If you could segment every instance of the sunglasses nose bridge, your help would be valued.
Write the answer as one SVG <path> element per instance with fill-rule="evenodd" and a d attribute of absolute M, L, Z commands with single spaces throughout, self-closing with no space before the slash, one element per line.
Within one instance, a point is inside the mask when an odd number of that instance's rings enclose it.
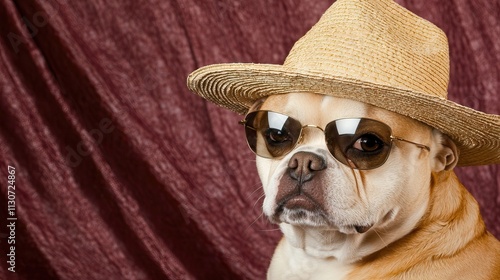
<path fill-rule="evenodd" d="M 309 125 L 304 125 L 302 128 L 302 129 L 307 128 L 316 128 L 322 131 L 323 133 L 324 131 L 324 129 L 316 125 L 308 124 Z"/>
<path fill-rule="evenodd" d="M 302 126 L 298 142 L 296 143 L 301 143 L 304 137 L 304 130 L 307 128 L 314 128 L 319 129 L 322 133 L 323 131 L 323 135 L 325 132 L 326 131 L 322 128 L 316 125 L 308 124 Z"/>

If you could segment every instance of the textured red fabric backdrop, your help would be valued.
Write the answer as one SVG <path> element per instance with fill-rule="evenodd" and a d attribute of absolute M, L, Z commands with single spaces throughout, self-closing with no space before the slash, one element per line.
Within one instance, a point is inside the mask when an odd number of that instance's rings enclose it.
<path fill-rule="evenodd" d="M 224 62 L 282 63 L 293 43 L 311 27 L 331 4 L 331 0 L 298 1 L 234 0 L 157 0 L 103 1 L 36 0 L 30 1 L 0 0 L 0 247 L 0 279 L 262 279 L 280 233 L 261 216 L 262 193 L 251 153 L 244 142 L 243 130 L 236 124 L 240 117 L 206 102 L 188 91 L 185 84 L 187 75 L 199 66 Z M 451 68 L 450 99 L 488 113 L 500 114 L 500 33 L 499 2 L 487 0 L 466 1 L 400 0 L 401 4 L 444 29 L 451 44 Z M 457 169 L 460 177 L 479 202 L 489 230 L 500 238 L 500 174 L 499 165 Z M 8 216 L 8 165 L 15 168 L 15 214 Z M 15 235 L 15 274 L 7 270 L 10 251 L 9 238 L 13 231 Z M 16 217 L 14 229 L 8 228 L 8 217 Z"/>

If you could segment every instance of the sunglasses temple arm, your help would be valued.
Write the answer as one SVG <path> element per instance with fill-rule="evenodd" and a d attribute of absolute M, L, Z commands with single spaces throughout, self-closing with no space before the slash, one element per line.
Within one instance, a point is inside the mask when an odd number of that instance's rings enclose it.
<path fill-rule="evenodd" d="M 402 138 L 391 136 L 391 139 L 405 142 L 413 144 L 422 149 L 424 149 L 428 151 L 430 151 L 430 147 L 429 147 L 425 145 L 413 142 Z"/>
<path fill-rule="evenodd" d="M 238 124 L 245 126 L 246 129 L 250 129 L 256 131 L 257 131 L 257 129 L 253 127 L 249 126 L 247 126 L 247 121 L 245 120 L 242 120 L 238 121 Z"/>

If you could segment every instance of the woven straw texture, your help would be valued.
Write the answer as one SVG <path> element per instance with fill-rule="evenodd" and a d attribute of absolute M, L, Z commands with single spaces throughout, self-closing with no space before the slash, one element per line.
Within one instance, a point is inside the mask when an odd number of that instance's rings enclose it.
<path fill-rule="evenodd" d="M 295 92 L 309 92 L 353 99 L 370 104 L 413 118 L 438 129 L 452 138 L 460 149 L 459 166 L 500 163 L 500 116 L 483 113 L 446 100 L 449 75 L 448 43 L 445 34 L 433 24 L 417 16 L 390 0 L 339 0 L 328 9 L 318 23 L 294 45 L 283 65 L 255 64 L 218 64 L 203 67 L 193 72 L 188 78 L 188 86 L 192 91 L 217 104 L 243 115 L 255 101 L 265 96 Z"/>

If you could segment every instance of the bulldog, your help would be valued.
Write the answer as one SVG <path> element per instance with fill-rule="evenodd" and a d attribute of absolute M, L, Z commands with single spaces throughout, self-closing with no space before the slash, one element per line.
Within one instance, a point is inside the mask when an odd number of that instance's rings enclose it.
<path fill-rule="evenodd" d="M 257 155 L 257 168 L 265 194 L 262 210 L 272 223 L 278 224 L 284 236 L 277 246 L 267 274 L 269 279 L 500 279 L 500 242 L 486 230 L 477 202 L 459 181 L 452 170 L 458 161 L 459 153 L 453 141 L 436 129 L 413 119 L 374 106 L 348 99 L 310 93 L 291 93 L 270 96 L 256 102 L 243 121 L 250 147 Z"/>

